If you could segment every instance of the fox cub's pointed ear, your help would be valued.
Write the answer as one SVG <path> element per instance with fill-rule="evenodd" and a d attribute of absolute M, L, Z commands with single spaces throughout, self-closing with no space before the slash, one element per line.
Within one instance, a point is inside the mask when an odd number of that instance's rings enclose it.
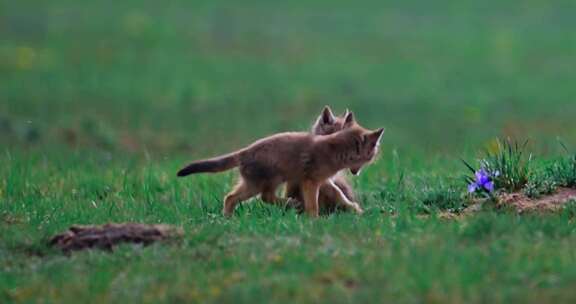
<path fill-rule="evenodd" d="M 382 137 L 385 132 L 385 128 L 381 128 L 379 129 L 374 132 L 374 136 L 375 136 L 377 141 L 380 141 Z"/>
<path fill-rule="evenodd" d="M 353 112 L 351 112 L 347 111 L 344 118 L 344 127 L 346 128 L 352 126 L 355 122 L 355 118 Z"/>
<path fill-rule="evenodd" d="M 367 139 L 373 143 L 378 144 L 380 141 L 385 131 L 384 127 L 379 129 L 366 135 Z"/>
<path fill-rule="evenodd" d="M 320 119 L 321 122 L 325 124 L 330 124 L 334 123 L 335 119 L 335 116 L 334 116 L 332 111 L 329 106 L 325 106 L 322 112 Z"/>

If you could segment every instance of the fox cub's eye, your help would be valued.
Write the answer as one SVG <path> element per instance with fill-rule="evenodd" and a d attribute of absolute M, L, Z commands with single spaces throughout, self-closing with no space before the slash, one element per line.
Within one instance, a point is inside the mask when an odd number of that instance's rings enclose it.
<path fill-rule="evenodd" d="M 354 140 L 355 144 L 356 153 L 359 155 L 361 154 L 361 151 L 362 141 L 358 139 Z"/>

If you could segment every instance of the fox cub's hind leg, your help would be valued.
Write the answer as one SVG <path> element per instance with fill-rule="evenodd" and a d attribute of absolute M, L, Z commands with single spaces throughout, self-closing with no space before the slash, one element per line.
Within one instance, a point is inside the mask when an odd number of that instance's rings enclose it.
<path fill-rule="evenodd" d="M 298 208 L 301 204 L 298 200 L 288 197 L 284 198 L 282 197 L 278 197 L 276 194 L 276 189 L 267 189 L 262 192 L 262 196 L 261 197 L 264 202 L 282 207 L 294 208 Z"/>
<path fill-rule="evenodd" d="M 302 193 L 300 185 L 289 182 L 286 184 L 285 195 L 286 199 L 285 206 L 296 209 L 298 213 L 299 212 L 303 212 L 304 211 L 304 207 Z"/>
<path fill-rule="evenodd" d="M 303 201 L 302 194 L 301 190 L 300 185 L 289 182 L 287 182 L 285 192 L 285 196 L 299 201 Z"/>
<path fill-rule="evenodd" d="M 232 215 L 237 204 L 254 196 L 259 193 L 259 188 L 255 187 L 243 179 L 240 179 L 238 183 L 235 187 L 224 199 L 223 214 L 228 217 Z"/>

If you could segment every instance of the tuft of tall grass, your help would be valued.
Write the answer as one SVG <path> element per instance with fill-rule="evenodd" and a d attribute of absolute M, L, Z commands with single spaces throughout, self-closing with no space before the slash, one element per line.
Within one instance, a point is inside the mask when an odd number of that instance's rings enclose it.
<path fill-rule="evenodd" d="M 554 182 L 561 186 L 565 187 L 569 187 L 573 188 L 576 187 L 576 153 L 571 153 L 564 143 L 560 143 L 565 151 L 566 151 L 567 155 L 551 164 L 547 169 L 547 173 Z"/>
<path fill-rule="evenodd" d="M 473 174 L 482 170 L 488 175 L 494 183 L 494 190 L 498 191 L 515 192 L 523 189 L 528 183 L 532 174 L 532 165 L 533 159 L 532 154 L 527 152 L 527 148 L 528 140 L 521 143 L 508 139 L 506 140 L 498 139 L 495 151 L 487 150 L 483 159 L 479 161 L 480 168 L 476 169 L 464 160 L 464 163 Z M 465 176 L 466 182 L 470 183 L 474 181 L 474 177 L 470 176 Z"/>

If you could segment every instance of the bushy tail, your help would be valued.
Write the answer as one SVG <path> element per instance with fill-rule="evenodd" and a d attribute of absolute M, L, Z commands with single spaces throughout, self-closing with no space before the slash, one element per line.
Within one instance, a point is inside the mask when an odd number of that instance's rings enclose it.
<path fill-rule="evenodd" d="M 238 153 L 233 153 L 226 155 L 205 160 L 194 162 L 177 172 L 177 176 L 181 177 L 196 173 L 212 173 L 226 171 L 238 166 L 239 164 Z"/>

